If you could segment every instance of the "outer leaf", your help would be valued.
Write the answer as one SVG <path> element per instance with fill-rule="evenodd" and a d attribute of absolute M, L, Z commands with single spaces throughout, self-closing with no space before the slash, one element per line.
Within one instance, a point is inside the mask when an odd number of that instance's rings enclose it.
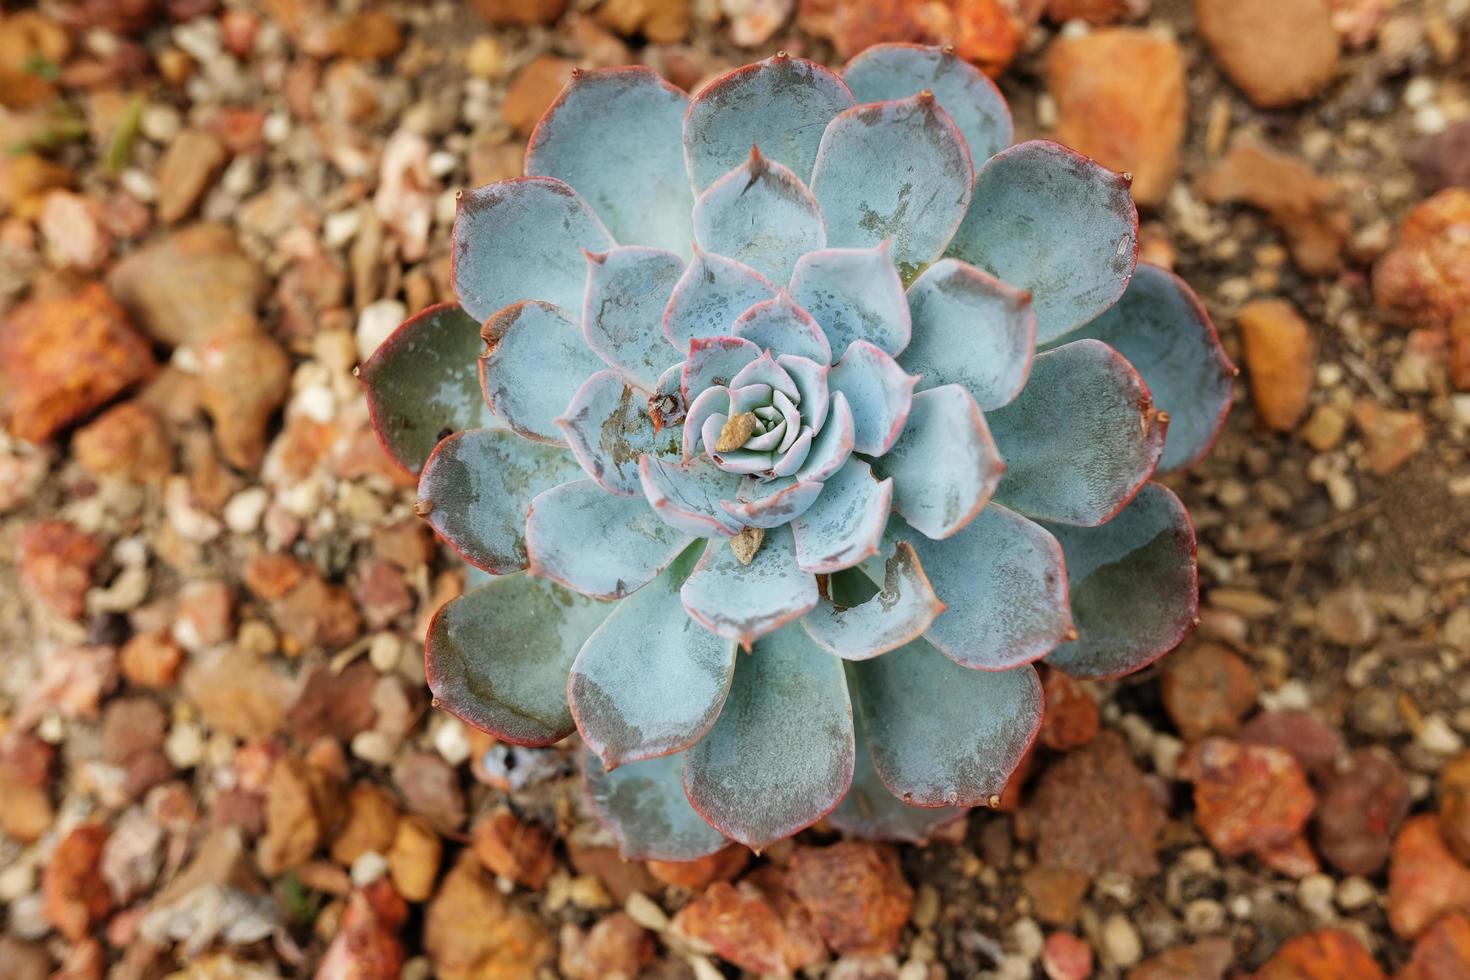
<path fill-rule="evenodd" d="M 828 573 L 851 567 L 876 553 L 890 512 L 892 480 L 877 480 L 866 461 L 853 457 L 823 484 L 823 491 L 812 505 L 791 523 L 795 538 L 797 563 L 805 572 Z"/>
<path fill-rule="evenodd" d="M 898 648 L 918 638 L 946 608 L 934 592 L 912 545 L 905 541 L 890 541 L 885 549 L 859 567 L 876 583 L 859 602 L 842 595 L 837 601 L 825 597 L 801 621 L 814 641 L 825 650 L 848 660 L 868 659 Z"/>
<path fill-rule="evenodd" d="M 618 841 L 624 860 L 693 861 L 717 852 L 730 842 L 693 809 L 684 793 L 682 774 L 686 753 L 676 753 L 623 766 L 608 773 L 593 752 L 585 749 L 582 755 L 588 798 L 593 810 Z"/>
<path fill-rule="evenodd" d="M 889 245 L 886 240 L 874 248 L 854 249 L 826 249 L 808 253 L 799 259 L 793 272 L 790 289 L 793 299 L 809 312 L 825 333 L 834 352 L 844 352 L 854 340 L 865 340 L 895 356 L 910 343 L 910 314 L 900 275 L 889 255 Z"/>
<path fill-rule="evenodd" d="M 662 373 L 683 353 L 671 346 L 658 326 L 684 263 L 671 252 L 636 246 L 614 248 L 604 254 L 590 254 L 583 317 L 583 329 L 588 346 L 630 382 L 651 392 Z"/>
<path fill-rule="evenodd" d="M 430 524 L 466 561 L 500 576 L 524 569 L 527 564 L 525 538 L 526 513 L 538 493 L 578 476 L 577 463 L 564 449 L 533 443 L 503 429 L 478 429 L 456 434 L 443 440 L 428 460 L 418 486 L 418 508 Z"/>
<path fill-rule="evenodd" d="M 986 270 L 1014 287 L 1033 292 L 1039 343 L 1048 343 L 1096 317 L 1119 298 L 1132 275 L 1136 259 L 1138 220 L 1127 179 L 1064 147 L 1047 141 L 1029 141 L 999 152 L 980 168 L 976 177 L 973 202 L 947 253 Z"/>
<path fill-rule="evenodd" d="M 523 302 L 506 307 L 487 320 L 483 330 L 488 352 L 480 361 L 480 373 L 485 403 L 519 435 L 535 441 L 565 446 L 561 432 L 554 423 L 589 375 L 603 368 L 600 360 L 587 349 L 577 325 L 557 306 L 542 302 Z"/>
<path fill-rule="evenodd" d="M 531 574 L 558 582 L 585 595 L 606 599 L 626 597 L 654 579 L 691 540 L 657 518 L 644 500 L 609 494 L 591 480 L 576 480 L 542 492 L 533 500 L 526 524 L 526 546 Z"/>
<path fill-rule="evenodd" d="M 915 394 L 905 428 L 889 452 L 873 464 L 877 472 L 894 480 L 894 508 L 914 527 L 932 539 L 950 537 L 974 519 L 992 495 L 1006 468 L 975 401 L 963 387 L 951 384 Z"/>
<path fill-rule="evenodd" d="M 1064 548 L 1071 583 L 1070 600 L 1080 636 L 1076 641 L 1063 644 L 1049 655 L 1048 662 L 1075 676 L 1116 677 L 1142 668 L 1178 645 L 1197 622 L 1198 599 L 1195 533 L 1186 510 L 1174 494 L 1158 483 L 1148 483 L 1122 512 L 1099 528 L 1050 527 Z"/>
<path fill-rule="evenodd" d="M 1097 340 L 1079 340 L 1036 356 L 1030 379 L 1021 395 L 1011 405 L 987 415 L 991 431 L 1009 465 L 995 498 L 1028 515 L 1061 523 L 1092 526 L 1104 523 L 1120 510 L 1155 471 L 1164 443 L 1167 417 L 1160 416 L 1142 379 L 1119 353 Z"/>
<path fill-rule="evenodd" d="M 701 248 L 723 255 L 746 265 L 773 282 L 786 283 L 799 256 L 826 244 L 826 229 L 819 206 L 804 183 L 789 169 L 761 155 L 760 149 L 751 148 L 747 161 L 714 182 L 695 202 L 693 217 L 695 238 Z"/>
<path fill-rule="evenodd" d="M 906 804 L 929 807 L 986 805 L 1000 794 L 1034 738 L 1042 717 L 1042 690 L 1034 668 L 1027 666 L 1001 672 L 971 670 L 961 667 L 922 640 L 877 658 L 847 665 L 874 766 L 885 785 Z"/>
<path fill-rule="evenodd" d="M 944 259 L 931 265 L 909 288 L 908 301 L 914 324 L 914 340 L 898 359 L 905 369 L 921 376 L 919 390 L 955 383 L 964 386 L 984 412 L 1010 404 L 1026 383 L 1035 346 L 1036 321 L 1028 294 L 1015 290 L 977 268 L 954 259 Z"/>
<path fill-rule="evenodd" d="M 827 221 L 829 244 L 839 247 L 871 247 L 891 239 L 893 261 L 908 282 L 943 253 L 964 218 L 971 199 L 974 169 L 962 135 L 948 114 L 927 94 L 908 98 L 856 106 L 832 119 L 825 130 L 812 179 L 812 190 Z"/>
<path fill-rule="evenodd" d="M 811 174 L 823 128 L 835 114 L 855 104 L 844 82 L 824 66 L 780 53 L 764 61 L 739 68 L 709 83 L 693 99 L 685 121 L 684 139 L 688 172 L 696 190 L 703 189 L 741 163 L 752 146 L 759 146 L 768 157 L 784 165 L 805 180 Z"/>
<path fill-rule="evenodd" d="M 867 737 L 860 719 L 857 724 L 855 768 L 851 789 L 840 805 L 828 816 L 828 822 L 844 835 L 877 840 L 922 843 L 941 827 L 965 817 L 969 808 L 957 807 L 924 808 L 904 804 L 883 784 L 873 764 L 867 745 Z"/>
<path fill-rule="evenodd" d="M 640 479 L 647 502 L 659 519 L 683 533 L 700 537 L 733 537 L 740 529 L 740 525 L 720 504 L 734 493 L 742 478 L 719 469 L 706 455 L 683 461 L 665 460 L 649 455 L 640 458 Z"/>
<path fill-rule="evenodd" d="M 605 251 L 615 243 L 593 209 L 567 183 L 547 177 L 527 177 L 498 182 L 460 194 L 452 236 L 452 278 L 456 295 L 467 314 L 482 322 L 505 305 L 524 300 L 543 300 L 573 311 L 581 308 L 587 269 L 582 251 Z"/>
<path fill-rule="evenodd" d="M 496 579 L 443 605 L 429 626 L 425 663 L 428 683 L 439 705 L 473 726 L 514 744 L 535 746 L 550 745 L 575 730 L 566 699 L 566 673 L 583 642 L 609 613 L 613 607 L 578 596 L 556 585 L 519 574 Z"/>
<path fill-rule="evenodd" d="M 732 259 L 696 248 L 693 258 L 676 285 L 664 313 L 663 328 L 665 336 L 681 353 L 688 351 L 690 340 L 730 335 L 735 319 L 752 305 L 775 295 L 776 287 L 756 271 Z"/>
<path fill-rule="evenodd" d="M 910 409 L 914 387 L 919 378 L 907 374 L 892 357 L 867 341 L 855 341 L 829 373 L 828 382 L 830 390 L 842 393 L 850 406 L 854 420 L 854 450 L 868 455 L 880 456 L 889 451 L 903 431 Z"/>
<path fill-rule="evenodd" d="M 717 636 L 733 640 L 748 649 L 759 639 L 801 616 L 813 607 L 819 598 L 814 577 L 797 569 L 790 529 L 781 527 L 768 531 L 750 566 L 740 564 L 726 541 L 711 539 L 701 560 L 680 592 L 687 612 Z"/>
<path fill-rule="evenodd" d="M 689 353 L 684 365 L 681 383 L 681 389 L 687 404 L 692 407 L 694 400 L 708 388 L 715 386 L 727 386 L 740 370 L 761 356 L 762 351 L 756 344 L 741 338 L 730 336 L 695 340 L 691 342 Z"/>
<path fill-rule="evenodd" d="M 1012 140 L 1013 126 L 1009 109 L 997 86 L 982 72 L 947 48 L 900 43 L 872 45 L 852 59 L 842 73 L 844 79 L 860 102 L 876 102 L 913 96 L 926 89 L 933 92 L 939 105 L 951 115 L 965 139 L 976 165 L 1008 146 Z"/>
<path fill-rule="evenodd" d="M 535 127 L 527 147 L 525 172 L 559 178 L 577 189 L 595 207 L 619 242 L 670 250 L 685 258 L 690 254 L 691 232 L 687 217 L 694 202 L 684 170 L 682 139 L 683 117 L 688 104 L 688 96 L 644 66 L 629 66 L 589 71 L 578 70 Z"/>
<path fill-rule="evenodd" d="M 1087 326 L 1068 336 L 1068 340 L 1089 337 L 1108 343 L 1126 357 L 1143 378 L 1160 408 L 1170 416 L 1160 468 L 1167 471 L 1190 465 L 1204 456 L 1217 438 L 1230 407 L 1232 382 L 1238 372 L 1224 351 L 1206 309 L 1188 285 L 1172 273 L 1152 265 L 1140 264 L 1120 301 Z"/>
<path fill-rule="evenodd" d="M 427 308 L 398 327 L 358 369 L 374 428 L 388 453 L 406 470 L 417 474 L 440 439 L 455 432 L 499 425 L 481 396 L 475 361 L 483 347 L 479 323 L 454 304 L 440 304 Z"/>
<path fill-rule="evenodd" d="M 759 641 L 753 656 L 739 657 L 735 679 L 724 710 L 711 732 L 688 753 L 683 777 L 690 802 L 711 824 L 730 837 L 758 851 L 813 824 L 838 804 L 850 786 L 854 762 L 852 714 L 840 662 L 814 646 L 801 628 L 792 625 Z"/>
<path fill-rule="evenodd" d="M 616 371 L 607 369 L 593 374 L 578 390 L 556 423 L 586 474 L 608 491 L 623 496 L 639 495 L 642 489 L 638 471 L 638 460 L 642 454 L 675 455 L 681 452 L 682 428 L 674 425 L 656 432 L 643 394 L 624 383 Z"/>
<path fill-rule="evenodd" d="M 774 298 L 755 304 L 736 320 L 733 330 L 735 335 L 751 341 L 759 347 L 784 355 L 804 357 L 823 367 L 831 362 L 831 347 L 823 332 L 808 312 L 795 303 L 786 291 L 780 290 Z"/>
<path fill-rule="evenodd" d="M 700 739 L 713 725 L 728 692 L 734 669 L 735 643 L 710 634 L 686 614 L 678 593 L 699 554 L 692 547 L 659 580 L 620 603 L 585 643 L 572 666 L 568 684 L 568 700 L 584 742 L 611 767 L 680 751 Z"/>
<path fill-rule="evenodd" d="M 926 631 L 926 639 L 962 666 L 990 671 L 1007 670 L 1042 658 L 1071 634 L 1072 622 L 1067 602 L 1067 574 L 1060 545 L 1044 528 L 992 502 L 957 535 L 939 542 L 916 536 L 911 539 L 935 591 L 948 608 Z"/>

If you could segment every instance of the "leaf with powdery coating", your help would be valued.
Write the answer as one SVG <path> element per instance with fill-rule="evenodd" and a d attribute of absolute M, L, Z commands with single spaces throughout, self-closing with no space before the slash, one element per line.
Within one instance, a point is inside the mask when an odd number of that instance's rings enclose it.
<path fill-rule="evenodd" d="M 708 824 L 691 806 L 684 791 L 682 773 L 687 753 L 682 752 L 628 764 L 608 773 L 594 752 L 585 749 L 582 755 L 588 801 L 601 820 L 617 839 L 624 860 L 693 861 L 712 854 L 728 845 L 728 839 Z"/>
<path fill-rule="evenodd" d="M 764 349 L 778 352 L 782 355 L 802 357 L 822 366 L 830 365 L 832 350 L 830 344 L 820 327 L 808 312 L 795 303 L 789 293 L 781 289 L 774 298 L 755 304 L 737 319 L 732 330 L 733 335 L 749 340 Z"/>
<path fill-rule="evenodd" d="M 680 591 L 686 611 L 714 634 L 730 639 L 749 649 L 753 642 L 807 613 L 819 599 L 814 576 L 797 568 L 791 531 L 785 526 L 766 532 L 749 565 L 740 561 L 728 540 L 712 539 L 698 565 Z"/>
<path fill-rule="evenodd" d="M 510 305 L 487 320 L 482 331 L 489 352 L 480 360 L 480 379 L 486 401 L 500 418 L 524 438 L 556 445 L 566 445 L 555 422 L 589 375 L 603 368 L 602 362 L 585 346 L 579 327 L 559 308 L 548 303 L 528 302 Z"/>
<path fill-rule="evenodd" d="M 855 768 L 852 786 L 840 805 L 828 816 L 828 822 L 844 835 L 876 840 L 923 843 L 937 830 L 964 817 L 970 808 L 960 807 L 925 808 L 904 804 L 884 785 L 873 765 L 860 717 L 857 724 Z"/>
<path fill-rule="evenodd" d="M 844 659 L 861 660 L 877 656 L 913 641 L 923 634 L 946 608 L 931 586 L 912 543 L 890 539 L 879 553 L 859 565 L 864 578 L 855 581 L 853 572 L 834 576 L 829 586 L 830 598 L 825 597 L 801 621 L 817 645 Z"/>
<path fill-rule="evenodd" d="M 868 463 L 854 456 L 824 483 L 822 491 L 806 511 L 790 523 L 795 536 L 797 562 L 803 570 L 815 573 L 828 573 L 851 567 L 876 553 L 890 512 L 893 481 L 875 477 Z"/>
<path fill-rule="evenodd" d="M 651 393 L 661 375 L 682 353 L 670 344 L 658 324 L 683 269 L 683 262 L 672 252 L 637 246 L 617 247 L 601 254 L 589 253 L 585 301 L 582 307 L 583 330 L 587 346 L 631 383 Z"/>
<path fill-rule="evenodd" d="M 639 469 L 642 488 L 648 504 L 659 519 L 681 532 L 700 537 L 732 538 L 740 529 L 740 523 L 730 516 L 721 504 L 736 492 L 742 478 L 718 468 L 706 455 L 683 460 L 668 460 L 645 454 L 640 460 Z"/>
<path fill-rule="evenodd" d="M 664 335 L 679 352 L 687 353 L 691 340 L 730 335 L 737 317 L 755 304 L 775 295 L 777 288 L 755 270 L 732 259 L 696 248 L 692 259 L 674 289 L 663 315 Z"/>
<path fill-rule="evenodd" d="M 555 421 L 585 472 L 607 491 L 623 496 L 641 494 L 638 459 L 646 453 L 663 456 L 678 455 L 681 450 L 683 428 L 675 424 L 656 431 L 643 393 L 625 383 L 615 370 L 605 369 L 594 374 L 579 388 L 561 417 Z"/>
<path fill-rule="evenodd" d="M 763 156 L 758 148 L 751 148 L 747 161 L 717 180 L 699 198 L 694 207 L 693 218 L 696 241 L 702 249 L 729 257 L 751 268 L 775 284 L 786 284 L 800 255 L 826 245 L 827 235 L 821 211 L 805 184 L 787 168 Z"/>
<path fill-rule="evenodd" d="M 880 457 L 890 450 L 903 431 L 910 409 L 913 390 L 919 378 L 906 373 L 891 356 L 867 341 L 855 341 L 828 374 L 829 390 L 843 394 L 851 410 L 854 421 L 853 447 L 856 452 Z"/>
<path fill-rule="evenodd" d="M 754 343 L 739 337 L 728 336 L 695 340 L 691 342 L 688 356 L 683 367 L 680 384 L 682 394 L 691 409 L 694 401 L 710 387 L 727 385 L 746 366 L 760 357 L 762 350 Z"/>
<path fill-rule="evenodd" d="M 809 312 L 822 329 L 834 352 L 844 352 L 853 341 L 866 340 L 895 357 L 910 343 L 910 313 L 901 277 L 889 254 L 887 241 L 872 248 L 844 249 L 831 248 L 808 253 L 799 259 L 792 276 L 790 292 L 794 300 Z"/>

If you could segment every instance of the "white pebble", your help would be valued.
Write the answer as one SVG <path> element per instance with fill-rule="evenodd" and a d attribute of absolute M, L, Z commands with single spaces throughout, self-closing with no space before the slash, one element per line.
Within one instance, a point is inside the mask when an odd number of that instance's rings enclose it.
<path fill-rule="evenodd" d="M 406 318 L 407 310 L 403 303 L 394 299 L 382 299 L 367 305 L 360 314 L 355 333 L 355 341 L 359 359 L 365 362 Z"/>
<path fill-rule="evenodd" d="M 376 851 L 370 850 L 360 855 L 352 864 L 350 870 L 350 877 L 354 886 L 361 888 L 370 885 L 381 878 L 388 872 L 388 861 L 384 856 Z"/>
<path fill-rule="evenodd" d="M 452 766 L 458 766 L 467 761 L 471 753 L 471 747 L 464 725 L 456 719 L 445 715 L 433 735 L 433 742 L 436 750 L 445 761 Z"/>
<path fill-rule="evenodd" d="M 373 765 L 385 766 L 392 762 L 394 753 L 393 743 L 384 733 L 373 730 L 366 730 L 358 733 L 351 739 L 350 749 L 354 757 Z"/>
<path fill-rule="evenodd" d="M 171 763 L 178 769 L 187 769 L 196 766 L 204 757 L 206 745 L 200 729 L 192 723 L 181 723 L 173 726 L 166 737 L 163 748 L 165 754 Z"/>
<path fill-rule="evenodd" d="M 324 385 L 310 385 L 298 391 L 293 400 L 296 409 L 315 422 L 323 424 L 330 422 L 336 415 L 336 403 L 330 388 Z"/>
<path fill-rule="evenodd" d="M 1010 939 L 1012 948 L 1020 955 L 1024 957 L 1029 961 L 1034 961 L 1040 957 L 1044 941 L 1044 937 L 1038 924 L 1030 918 L 1025 918 L 1015 922 L 1010 931 Z"/>
<path fill-rule="evenodd" d="M 1331 876 L 1318 872 L 1306 876 L 1299 881 L 1296 892 L 1297 901 L 1300 906 L 1319 920 L 1328 921 L 1334 917 L 1333 900 L 1335 886 Z"/>
<path fill-rule="evenodd" d="M 274 146 L 285 142 L 291 133 L 291 123 L 289 115 L 281 110 L 267 114 L 263 124 L 262 135 L 267 143 Z"/>
<path fill-rule="evenodd" d="M 458 165 L 458 158 L 452 153 L 446 150 L 431 152 L 427 162 L 430 175 L 437 179 L 445 178 L 454 172 Z"/>
<path fill-rule="evenodd" d="M 396 636 L 387 632 L 378 634 L 374 637 L 369 647 L 369 660 L 379 673 L 388 673 L 396 669 L 402 659 L 402 645 Z"/>
<path fill-rule="evenodd" d="M 356 208 L 337 212 L 327 216 L 323 223 L 323 245 L 330 250 L 335 250 L 344 246 L 354 238 L 360 229 L 362 221 L 362 212 Z"/>
<path fill-rule="evenodd" d="M 1129 967 L 1141 960 L 1142 952 L 1141 940 L 1136 930 L 1126 917 L 1118 913 L 1114 913 L 1103 923 L 1102 936 L 1103 953 L 1111 963 L 1121 967 Z"/>
<path fill-rule="evenodd" d="M 1437 755 L 1448 756 L 1458 754 L 1464 747 L 1464 739 L 1452 729 L 1444 717 L 1435 713 L 1424 718 L 1424 724 L 1416 735 L 1416 742 L 1427 751 Z"/>
<path fill-rule="evenodd" d="M 270 500 L 269 492 L 265 488 L 256 486 L 248 488 L 237 493 L 226 503 L 223 513 L 226 524 L 232 532 L 242 535 L 252 534 L 258 527 Z"/>
<path fill-rule="evenodd" d="M 1363 877 L 1355 875 L 1344 879 L 1336 888 L 1336 901 L 1339 907 L 1347 911 L 1355 911 L 1366 907 L 1375 901 L 1377 894 L 1372 884 Z"/>
<path fill-rule="evenodd" d="M 180 113 L 172 106 L 160 103 L 152 103 L 145 108 L 140 121 L 141 132 L 150 140 L 162 144 L 170 143 L 179 132 L 182 126 Z"/>
<path fill-rule="evenodd" d="M 119 181 L 124 190 L 143 203 L 150 203 L 157 198 L 157 184 L 153 177 L 145 171 L 134 167 L 123 170 L 119 177 Z"/>
<path fill-rule="evenodd" d="M 34 891 L 36 886 L 36 874 L 34 865 L 28 862 L 18 861 L 0 871 L 0 901 L 8 904 Z"/>

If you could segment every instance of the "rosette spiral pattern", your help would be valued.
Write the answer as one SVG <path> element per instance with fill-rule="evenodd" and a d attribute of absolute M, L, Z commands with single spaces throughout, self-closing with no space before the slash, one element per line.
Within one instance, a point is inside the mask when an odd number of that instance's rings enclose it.
<path fill-rule="evenodd" d="M 376 425 L 391 454 L 420 476 L 419 511 L 466 560 L 496 576 L 443 606 L 429 630 L 426 671 L 440 706 L 510 742 L 542 746 L 581 732 L 590 800 L 631 858 L 695 859 L 735 840 L 759 849 L 824 817 L 853 834 L 911 839 L 1000 793 L 1039 728 L 1043 700 L 1034 662 L 1099 679 L 1137 670 L 1177 644 L 1197 616 L 1194 532 L 1177 497 L 1150 477 L 1203 456 L 1225 417 L 1234 372 L 1198 299 L 1170 272 L 1136 264 L 1137 218 L 1125 179 L 1052 142 L 1012 143 L 1011 117 L 992 82 L 941 49 L 892 44 L 867 50 L 841 73 L 783 54 L 716 79 L 691 99 L 642 67 L 578 73 L 543 118 L 527 147 L 526 176 L 464 193 L 453 234 L 455 303 L 431 308 L 403 325 L 361 369 Z"/>

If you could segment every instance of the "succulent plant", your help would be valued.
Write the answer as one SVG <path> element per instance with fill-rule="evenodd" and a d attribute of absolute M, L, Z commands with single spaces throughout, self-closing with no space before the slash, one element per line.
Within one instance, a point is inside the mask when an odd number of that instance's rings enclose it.
<path fill-rule="evenodd" d="M 452 240 L 455 304 L 432 307 L 405 323 L 361 369 L 376 425 L 389 452 L 420 477 L 417 509 L 468 562 L 497 576 L 445 604 L 428 630 L 427 675 L 439 706 L 516 745 L 547 745 L 580 731 L 590 802 L 630 856 L 693 860 L 735 840 L 759 849 L 823 818 L 854 834 L 918 840 L 966 807 L 993 803 L 1037 733 L 1044 705 L 1035 662 L 1094 679 L 1135 671 L 1176 645 L 1196 619 L 1195 534 L 1179 499 L 1150 477 L 1206 453 L 1228 408 L 1233 370 L 1199 301 L 1171 272 L 1137 263 L 1137 217 L 1126 178 L 1049 141 L 1012 143 L 1012 122 L 1000 93 L 984 75 L 943 49 L 889 44 L 863 52 L 841 74 L 785 53 L 728 73 L 691 99 L 643 67 L 577 73 L 540 122 L 526 150 L 526 175 L 462 194 Z"/>

